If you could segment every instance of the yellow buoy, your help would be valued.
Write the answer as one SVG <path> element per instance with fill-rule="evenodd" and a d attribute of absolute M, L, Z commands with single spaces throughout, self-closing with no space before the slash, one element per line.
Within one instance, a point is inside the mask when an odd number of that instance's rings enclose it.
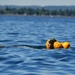
<path fill-rule="evenodd" d="M 54 49 L 58 49 L 63 47 L 61 43 L 62 42 L 57 42 L 59 41 L 55 42 L 54 41 L 53 47 L 54 45 Z"/>
<path fill-rule="evenodd" d="M 70 46 L 70 42 L 63 42 L 62 45 L 64 49 L 68 49 Z"/>

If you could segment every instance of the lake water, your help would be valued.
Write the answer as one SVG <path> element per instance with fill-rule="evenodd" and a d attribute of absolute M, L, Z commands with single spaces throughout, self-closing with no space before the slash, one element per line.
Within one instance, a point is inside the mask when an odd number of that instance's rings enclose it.
<path fill-rule="evenodd" d="M 0 16 L 0 50 L 0 75 L 75 75 L 75 18 L 60 17 L 56 17 L 36 16 Z M 49 38 L 54 38 L 58 40 L 59 41 L 69 41 L 71 43 L 71 47 L 68 49 L 56 49 L 48 50 L 45 48 L 45 44 L 48 39 L 51 39 Z"/>

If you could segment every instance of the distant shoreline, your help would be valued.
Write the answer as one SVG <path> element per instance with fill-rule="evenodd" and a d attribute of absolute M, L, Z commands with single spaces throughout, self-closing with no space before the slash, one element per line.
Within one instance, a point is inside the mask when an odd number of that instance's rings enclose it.
<path fill-rule="evenodd" d="M 10 6 L 5 6 L 5 8 L 0 7 L 1 8 L 3 9 L 0 9 L 0 15 L 7 15 L 11 16 L 9 15 L 22 16 L 43 16 L 56 17 L 75 17 L 75 9 L 73 6 L 71 7 L 72 6 L 68 7 L 70 6 L 66 7 L 61 7 L 63 6 L 59 7 L 60 6 L 56 7 L 55 6 L 51 7 L 50 6 L 48 7 L 37 7 L 33 6 L 29 7 L 20 7 L 14 6 L 8 7 Z M 56 9 L 55 10 L 55 8 L 56 8 Z M 70 9 L 69 10 L 69 8 L 70 8 Z"/>

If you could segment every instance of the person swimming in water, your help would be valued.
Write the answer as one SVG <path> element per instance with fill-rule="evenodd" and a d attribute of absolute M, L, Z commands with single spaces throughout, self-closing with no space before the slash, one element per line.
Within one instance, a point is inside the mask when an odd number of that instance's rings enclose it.
<path fill-rule="evenodd" d="M 62 42 L 55 40 L 57 39 L 52 38 L 50 39 L 46 42 L 46 49 L 57 49 L 61 48 L 68 49 L 70 46 L 70 42 Z"/>
<path fill-rule="evenodd" d="M 57 39 L 52 38 L 46 41 L 46 45 L 43 46 L 39 45 L 38 46 L 32 45 L 28 45 L 22 44 L 24 45 L 20 44 L 22 45 L 8 45 L 10 46 L 4 45 L 0 45 L 0 48 L 5 48 L 16 47 L 20 48 L 21 47 L 27 47 L 35 49 L 57 49 L 61 48 L 68 49 L 70 46 L 70 42 L 62 42 L 55 40 Z"/>
<path fill-rule="evenodd" d="M 46 49 L 54 49 L 54 45 L 53 47 L 54 42 L 58 41 L 57 40 L 53 38 L 49 39 L 46 43 Z"/>
<path fill-rule="evenodd" d="M 28 45 L 22 44 L 24 45 L 20 44 L 22 45 L 10 45 L 12 46 L 8 45 L 10 46 L 4 45 L 6 46 L 1 45 L 0 48 L 4 48 L 15 47 L 28 47 L 38 49 L 46 49 L 44 48 L 49 49 L 54 49 L 53 45 L 55 41 L 58 41 L 56 39 L 52 38 L 50 39 L 46 42 L 46 47 L 45 45 L 43 46 L 37 45 L 39 46 L 32 45 Z"/>

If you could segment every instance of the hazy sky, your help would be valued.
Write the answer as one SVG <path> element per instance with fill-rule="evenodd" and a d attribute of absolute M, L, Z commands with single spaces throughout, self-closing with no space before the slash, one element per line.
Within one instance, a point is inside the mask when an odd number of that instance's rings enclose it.
<path fill-rule="evenodd" d="M 26 6 L 31 5 L 38 5 L 42 6 L 49 5 L 75 5 L 75 0 L 0 0 L 0 5 L 19 5 L 23 6 L 23 5 L 25 6 L 28 5 Z"/>

